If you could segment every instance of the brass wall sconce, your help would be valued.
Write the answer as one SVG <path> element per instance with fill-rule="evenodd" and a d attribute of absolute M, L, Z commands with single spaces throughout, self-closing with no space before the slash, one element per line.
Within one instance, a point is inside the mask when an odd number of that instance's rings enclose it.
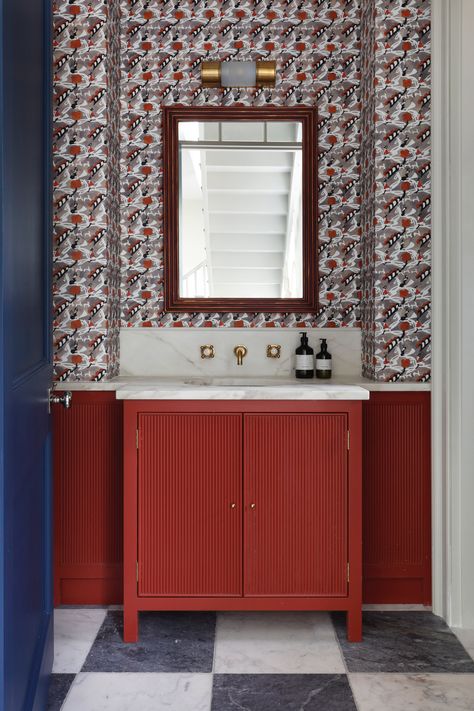
<path fill-rule="evenodd" d="M 206 88 L 219 88 L 236 87 L 240 88 L 255 87 L 274 87 L 276 80 L 276 62 L 271 60 L 253 61 L 237 61 L 231 60 L 226 62 L 210 61 L 205 61 L 201 63 L 201 77 L 202 85 Z"/>

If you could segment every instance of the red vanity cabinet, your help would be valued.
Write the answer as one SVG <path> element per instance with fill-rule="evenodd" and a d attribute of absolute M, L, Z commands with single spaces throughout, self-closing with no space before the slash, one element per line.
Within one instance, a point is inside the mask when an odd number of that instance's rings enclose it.
<path fill-rule="evenodd" d="M 361 638 L 361 403 L 317 401 L 129 401 L 124 401 L 124 639 L 131 642 L 138 637 L 138 611 L 145 610 L 342 610 L 348 611 L 348 637 L 355 642 Z"/>

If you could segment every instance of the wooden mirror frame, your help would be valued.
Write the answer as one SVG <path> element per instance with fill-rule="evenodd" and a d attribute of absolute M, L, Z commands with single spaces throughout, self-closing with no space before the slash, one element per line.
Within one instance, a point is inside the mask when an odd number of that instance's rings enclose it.
<path fill-rule="evenodd" d="M 232 312 L 313 313 L 317 311 L 318 301 L 317 226 L 318 222 L 317 205 L 317 112 L 315 108 L 306 106 L 286 107 L 213 107 L 198 107 L 177 105 L 162 107 L 163 133 L 163 165 L 165 308 L 167 312 Z M 303 297 L 286 299 L 280 298 L 184 298 L 179 295 L 179 151 L 178 124 L 183 121 L 285 121 L 297 121 L 302 123 L 302 191 Z"/>

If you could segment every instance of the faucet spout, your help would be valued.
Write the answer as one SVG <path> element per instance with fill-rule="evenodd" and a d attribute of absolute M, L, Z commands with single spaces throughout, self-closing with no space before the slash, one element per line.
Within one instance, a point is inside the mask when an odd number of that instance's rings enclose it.
<path fill-rule="evenodd" d="M 234 353 L 237 359 L 237 365 L 240 366 L 243 364 L 243 360 L 247 353 L 247 349 L 244 345 L 239 345 L 234 348 Z"/>

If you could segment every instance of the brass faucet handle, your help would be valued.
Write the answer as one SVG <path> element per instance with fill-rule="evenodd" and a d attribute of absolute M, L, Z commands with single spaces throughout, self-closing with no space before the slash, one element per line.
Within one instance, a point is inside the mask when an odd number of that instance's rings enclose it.
<path fill-rule="evenodd" d="M 234 348 L 234 354 L 236 355 L 237 361 L 237 365 L 241 366 L 243 363 L 243 359 L 246 355 L 248 351 L 247 347 L 243 345 L 239 345 Z"/>
<path fill-rule="evenodd" d="M 277 344 L 269 344 L 268 346 L 267 344 L 266 354 L 268 358 L 280 358 L 281 352 L 281 345 Z"/>
<path fill-rule="evenodd" d="M 201 358 L 204 359 L 214 358 L 215 356 L 215 350 L 213 345 L 211 344 L 205 344 L 207 345 L 202 345 L 200 346 L 201 354 Z"/>

